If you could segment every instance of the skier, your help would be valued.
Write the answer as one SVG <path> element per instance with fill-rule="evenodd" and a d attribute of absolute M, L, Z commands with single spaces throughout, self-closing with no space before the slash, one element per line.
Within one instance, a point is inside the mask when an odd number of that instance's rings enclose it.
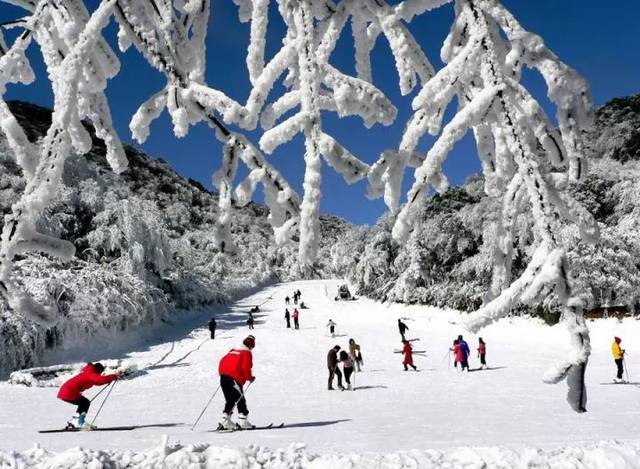
<path fill-rule="evenodd" d="M 295 305 L 299 304 L 298 303 L 298 297 L 297 292 L 294 291 L 293 296 L 293 300 Z"/>
<path fill-rule="evenodd" d="M 241 346 L 235 349 L 230 350 L 219 362 L 220 387 L 221 387 L 225 398 L 225 404 L 222 419 L 218 425 L 218 429 L 226 430 L 247 429 L 255 427 L 248 420 L 248 415 L 249 411 L 246 404 L 246 400 L 244 395 L 243 386 L 247 381 L 254 382 L 255 378 L 252 374 L 252 366 L 253 362 L 252 351 L 255 346 L 255 336 L 249 335 L 244 340 Z M 239 423 L 231 421 L 231 416 L 235 406 L 237 406 L 239 414 Z"/>
<path fill-rule="evenodd" d="M 86 416 L 90 406 L 90 400 L 83 396 L 82 392 L 96 385 L 100 386 L 111 383 L 119 378 L 119 374 L 102 375 L 105 368 L 101 363 L 87 363 L 81 373 L 66 381 L 60 388 L 56 398 L 77 406 L 77 415 L 72 418 L 67 424 L 67 428 L 78 428 L 82 430 L 91 430 L 97 427 L 85 422 Z"/>
<path fill-rule="evenodd" d="M 217 325 L 215 319 L 212 317 L 208 323 L 208 327 L 210 331 L 211 337 L 211 339 L 214 339 L 215 335 L 216 327 Z"/>
<path fill-rule="evenodd" d="M 299 329 L 299 312 L 297 308 L 294 308 L 293 314 L 292 316 L 294 320 L 294 327 L 295 329 Z"/>
<path fill-rule="evenodd" d="M 253 330 L 254 328 L 254 318 L 252 313 L 250 311 L 249 313 L 249 317 L 247 320 L 247 324 L 250 330 Z"/>
<path fill-rule="evenodd" d="M 363 362 L 360 345 L 356 343 L 354 339 L 350 337 L 349 342 L 349 348 L 351 356 L 354 358 L 357 372 L 360 372 Z"/>
<path fill-rule="evenodd" d="M 449 349 L 452 353 L 453 351 L 454 361 L 454 368 L 456 368 L 460 358 L 462 357 L 460 349 L 459 340 L 455 339 L 453 342 L 453 346 Z"/>
<path fill-rule="evenodd" d="M 403 343 L 406 339 L 405 338 L 405 332 L 409 329 L 407 325 L 400 320 L 402 319 L 398 319 L 398 325 L 399 331 L 401 335 Z"/>
<path fill-rule="evenodd" d="M 342 384 L 342 374 L 338 366 L 338 353 L 340 350 L 340 345 L 336 345 L 331 349 L 329 351 L 327 357 L 327 364 L 329 371 L 328 386 L 328 390 L 333 390 L 333 381 L 334 375 L 337 376 L 338 386 L 342 391 L 344 388 Z"/>
<path fill-rule="evenodd" d="M 344 378 L 347 385 L 346 390 L 352 390 L 350 378 L 354 370 L 354 361 L 352 356 L 343 349 L 340 353 L 340 360 L 343 364 L 343 368 Z"/>
<path fill-rule="evenodd" d="M 416 371 L 417 371 L 417 367 L 413 364 L 412 351 L 411 343 L 406 340 L 403 340 L 402 343 L 404 344 L 403 347 L 404 361 L 403 359 L 404 371 L 408 371 L 408 367 L 406 366 L 410 366 Z"/>
<path fill-rule="evenodd" d="M 615 379 L 614 377 L 614 382 L 619 383 L 623 383 L 623 362 L 624 358 L 625 350 L 621 348 L 620 344 L 622 339 L 618 337 L 614 337 L 614 341 L 611 346 L 613 357 L 617 367 L 617 375 Z"/>
<path fill-rule="evenodd" d="M 330 319 L 326 327 L 330 328 L 329 329 L 329 333 L 330 333 L 332 337 L 335 337 L 335 329 L 336 323 Z"/>
<path fill-rule="evenodd" d="M 461 371 L 465 370 L 469 371 L 468 359 L 470 351 L 468 344 L 463 340 L 463 336 L 459 334 L 458 338 L 460 351 L 460 356 L 461 360 L 459 360 L 461 364 Z"/>
<path fill-rule="evenodd" d="M 486 344 L 481 337 L 480 339 L 479 337 L 479 345 L 478 349 L 477 349 L 481 364 L 481 369 L 485 369 L 487 368 L 486 363 Z"/>
<path fill-rule="evenodd" d="M 305 303 L 301 301 L 300 304 L 300 309 L 308 309 L 308 308 L 305 304 Z"/>
<path fill-rule="evenodd" d="M 290 313 L 286 307 L 285 309 L 285 313 L 284 317 L 286 321 L 286 327 L 289 328 L 291 327 L 290 320 L 291 316 Z"/>
<path fill-rule="evenodd" d="M 290 297 L 288 296 L 286 296 L 285 300 L 285 304 L 288 305 L 290 304 Z"/>

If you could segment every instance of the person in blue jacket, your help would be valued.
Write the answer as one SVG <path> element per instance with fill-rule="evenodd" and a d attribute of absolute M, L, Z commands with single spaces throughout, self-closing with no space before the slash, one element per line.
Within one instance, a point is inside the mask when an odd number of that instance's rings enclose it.
<path fill-rule="evenodd" d="M 459 335 L 458 337 L 459 345 L 463 360 L 461 362 L 461 371 L 465 370 L 469 371 L 469 369 L 468 358 L 470 354 L 470 350 L 468 344 L 463 340 L 463 336 Z"/>

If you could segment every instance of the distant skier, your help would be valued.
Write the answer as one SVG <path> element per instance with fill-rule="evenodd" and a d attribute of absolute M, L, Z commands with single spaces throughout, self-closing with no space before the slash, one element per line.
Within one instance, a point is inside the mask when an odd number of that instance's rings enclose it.
<path fill-rule="evenodd" d="M 340 345 L 336 345 L 331 349 L 329 351 L 327 357 L 327 364 L 329 372 L 328 385 L 328 390 L 333 390 L 333 380 L 334 376 L 337 376 L 338 385 L 339 389 L 343 390 L 344 388 L 342 384 L 342 374 L 338 366 L 338 353 L 340 350 Z"/>
<path fill-rule="evenodd" d="M 354 369 L 354 361 L 351 355 L 344 350 L 340 351 L 340 360 L 343 364 L 343 368 L 344 378 L 347 385 L 346 390 L 352 390 L 352 386 L 351 383 L 350 378 L 353 373 Z"/>
<path fill-rule="evenodd" d="M 330 328 L 329 329 L 329 333 L 330 333 L 332 337 L 335 337 L 335 331 L 336 323 L 331 319 L 329 319 L 329 321 L 326 327 Z"/>
<path fill-rule="evenodd" d="M 253 330 L 254 328 L 254 323 L 255 321 L 252 313 L 250 311 L 249 313 L 249 317 L 247 320 L 247 324 L 250 330 Z"/>
<path fill-rule="evenodd" d="M 403 351 L 404 358 L 403 360 L 404 370 L 408 372 L 408 366 L 412 366 L 413 370 L 417 371 L 417 367 L 413 363 L 412 351 L 412 347 L 409 341 L 403 340 Z"/>
<path fill-rule="evenodd" d="M 294 327 L 295 329 L 299 329 L 299 312 L 297 308 L 294 308 L 293 315 L 292 315 L 294 322 Z"/>
<path fill-rule="evenodd" d="M 290 320 L 291 316 L 290 313 L 286 307 L 285 309 L 285 313 L 284 317 L 286 321 L 286 326 L 287 328 L 291 328 Z"/>
<path fill-rule="evenodd" d="M 213 339 L 215 338 L 215 333 L 217 325 L 215 319 L 212 317 L 208 323 L 208 327 L 210 331 L 210 338 Z"/>
<path fill-rule="evenodd" d="M 398 320 L 398 325 L 399 331 L 401 335 L 402 339 L 402 341 L 405 341 L 405 332 L 409 329 L 407 325 L 399 319 Z"/>
<path fill-rule="evenodd" d="M 300 304 L 300 309 L 308 309 L 308 308 L 305 304 L 305 303 L 301 301 Z"/>
<path fill-rule="evenodd" d="M 362 357 L 360 345 L 356 343 L 352 337 L 349 341 L 349 350 L 352 357 L 354 358 L 357 372 L 360 372 L 363 364 L 363 359 Z"/>
<path fill-rule="evenodd" d="M 459 340 L 455 339 L 453 342 L 453 346 L 449 349 L 451 353 L 452 352 L 453 352 L 454 364 L 454 368 L 457 368 L 457 365 L 462 356 L 459 343 Z"/>
<path fill-rule="evenodd" d="M 285 304 L 288 305 L 290 304 L 290 298 L 291 297 L 287 296 L 285 298 Z"/>
<path fill-rule="evenodd" d="M 623 365 L 625 350 L 621 348 L 620 344 L 622 339 L 618 337 L 614 337 L 614 341 L 611 346 L 611 350 L 613 355 L 614 361 L 617 367 L 617 375 L 615 379 L 614 377 L 614 382 L 619 383 L 624 383 L 623 376 Z"/>
<path fill-rule="evenodd" d="M 295 305 L 299 304 L 298 303 L 298 297 L 297 292 L 294 291 L 293 296 L 293 300 Z"/>
<path fill-rule="evenodd" d="M 465 370 L 469 371 L 468 359 L 470 351 L 468 344 L 463 340 L 463 336 L 459 334 L 458 338 L 460 350 L 460 355 L 461 371 Z"/>
<path fill-rule="evenodd" d="M 486 344 L 481 337 L 480 339 L 479 337 L 479 345 L 477 351 L 478 351 L 478 355 L 480 359 L 482 369 L 486 369 L 487 368 L 486 363 Z"/>
<path fill-rule="evenodd" d="M 82 392 L 94 386 L 100 386 L 111 383 L 119 378 L 119 374 L 102 375 L 105 368 L 101 363 L 87 363 L 81 373 L 66 381 L 60 388 L 56 398 L 77 406 L 77 415 L 70 420 L 67 424 L 67 428 L 78 428 L 84 430 L 91 430 L 97 427 L 85 422 L 85 418 L 90 406 L 90 400 L 83 396 Z"/>
<path fill-rule="evenodd" d="M 218 429 L 228 430 L 253 428 L 254 427 L 248 420 L 249 411 L 246 404 L 246 400 L 244 394 L 243 386 L 247 381 L 254 382 L 255 378 L 252 373 L 252 368 L 253 362 L 252 351 L 255 347 L 255 336 L 249 335 L 244 340 L 241 346 L 231 350 L 220 360 L 218 369 L 220 377 L 220 383 L 225 399 L 225 404 L 222 419 L 218 425 Z M 237 406 L 239 414 L 238 423 L 232 421 L 231 416 L 235 406 Z"/>

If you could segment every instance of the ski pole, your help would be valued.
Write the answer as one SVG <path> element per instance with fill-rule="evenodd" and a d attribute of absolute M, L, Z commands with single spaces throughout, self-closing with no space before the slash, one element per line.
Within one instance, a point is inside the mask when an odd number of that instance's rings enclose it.
<path fill-rule="evenodd" d="M 627 366 L 626 361 L 626 359 L 623 359 L 623 363 L 627 380 L 627 382 L 630 382 Z"/>
<path fill-rule="evenodd" d="M 215 396 L 219 390 L 221 386 L 219 385 L 212 395 L 200 414 L 192 426 L 191 429 L 193 431 L 195 427 L 203 415 Z"/>
<path fill-rule="evenodd" d="M 110 387 L 109 385 L 109 390 L 106 395 L 100 406 L 91 423 L 91 425 L 93 425 L 101 411 L 103 407 L 110 395 L 116 384 L 117 380 L 114 380 L 112 385 Z"/>
<path fill-rule="evenodd" d="M 104 386 L 97 394 L 90 399 L 90 402 L 93 402 L 103 391 L 109 387 L 110 386 Z"/>
<path fill-rule="evenodd" d="M 243 399 L 246 393 L 249 389 L 252 383 L 253 382 L 249 382 L 249 383 L 245 389 L 240 391 L 240 397 L 235 401 L 234 406 L 235 407 L 241 399 Z"/>

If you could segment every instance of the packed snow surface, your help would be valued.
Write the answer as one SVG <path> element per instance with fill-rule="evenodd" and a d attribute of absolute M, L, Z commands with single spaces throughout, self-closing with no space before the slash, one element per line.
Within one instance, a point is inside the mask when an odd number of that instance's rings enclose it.
<path fill-rule="evenodd" d="M 587 414 L 576 414 L 565 404 L 566 384 L 550 385 L 541 382 L 545 373 L 565 352 L 567 331 L 561 326 L 549 327 L 537 321 L 521 318 L 506 319 L 472 336 L 464 332 L 459 314 L 426 307 L 381 304 L 365 299 L 335 302 L 339 281 L 305 281 L 272 286 L 214 312 L 220 328 L 214 341 L 205 326 L 208 315 L 193 321 L 194 331 L 185 326 L 159 330 L 153 340 L 140 343 L 125 355 L 117 354 L 118 344 L 105 347 L 104 359 L 124 359 L 138 366 L 139 373 L 117 383 L 96 423 L 100 427 L 140 425 L 131 431 L 38 434 L 37 430 L 62 428 L 75 409 L 56 399 L 56 387 L 29 387 L 0 383 L 0 467 L 103 467 L 188 467 L 307 467 L 330 468 L 353 467 L 541 467 L 640 468 L 640 385 L 610 385 L 616 369 L 609 349 L 614 335 L 620 336 L 628 353 L 628 372 L 632 382 L 639 382 L 640 326 L 636 321 L 599 320 L 591 323 L 593 353 L 587 373 L 589 397 Z M 193 432 L 190 427 L 218 385 L 217 364 L 222 355 L 248 335 L 245 312 L 259 303 L 261 311 L 255 315 L 254 384 L 246 391 L 251 421 L 257 425 L 285 422 L 285 428 L 231 433 L 214 433 L 224 402 L 219 392 Z M 365 368 L 355 376 L 355 391 L 327 391 L 326 353 L 335 343 L 346 348 L 351 337 L 361 345 Z M 461 374 L 450 364 L 448 350 L 456 335 L 463 333 L 471 348 L 471 370 L 480 367 L 475 352 L 479 335 L 486 341 L 488 369 Z M 402 370 L 397 318 L 404 318 L 415 349 L 427 352 L 413 356 L 419 372 Z M 298 288 L 308 309 L 300 309 L 300 330 L 285 329 L 284 298 Z M 331 337 L 325 327 L 330 318 L 337 323 L 336 337 Z M 104 393 L 92 405 L 89 421 L 99 406 Z M 89 398 L 99 390 L 95 388 L 86 393 Z"/>

